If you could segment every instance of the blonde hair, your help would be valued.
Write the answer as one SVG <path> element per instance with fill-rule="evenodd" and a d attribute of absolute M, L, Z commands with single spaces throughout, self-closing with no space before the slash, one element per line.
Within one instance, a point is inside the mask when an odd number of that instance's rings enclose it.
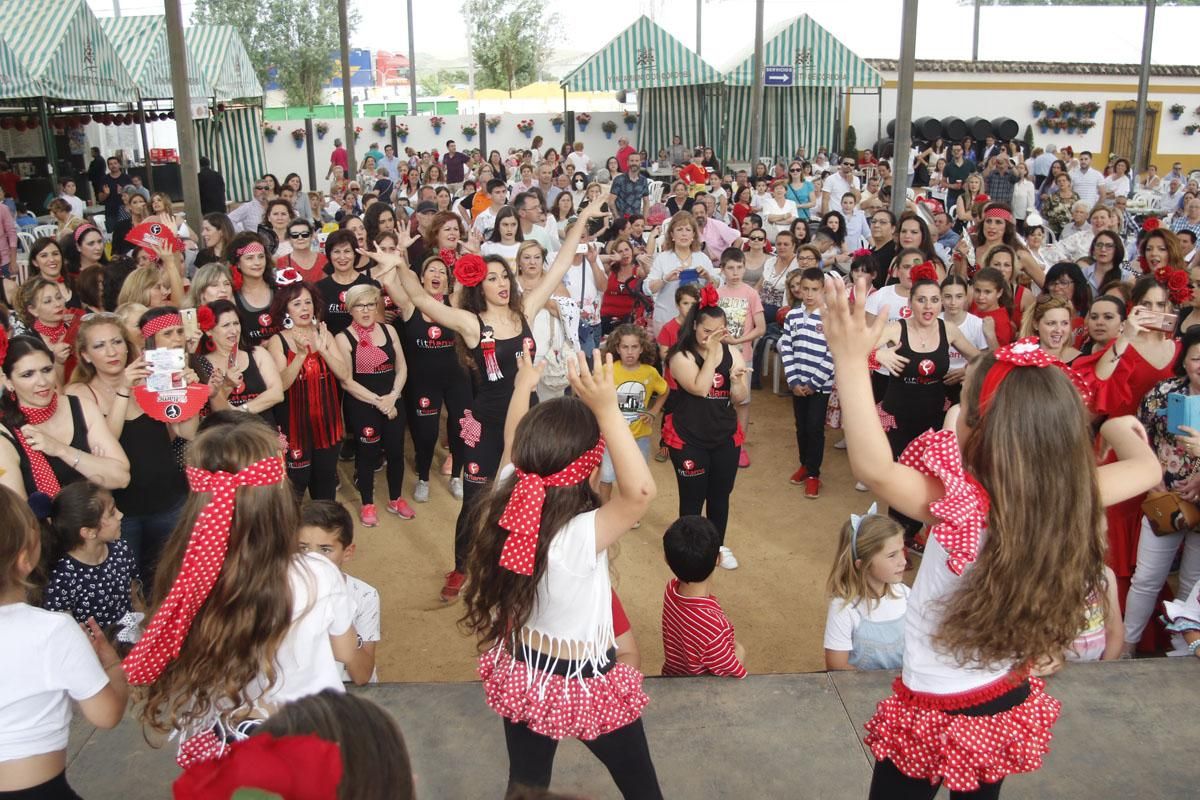
<path fill-rule="evenodd" d="M 689 211 L 681 211 L 673 215 L 668 223 L 666 231 L 666 241 L 669 248 L 674 249 L 673 234 L 676 228 L 681 225 L 689 226 L 692 230 L 694 235 L 690 248 L 693 252 L 699 251 L 701 246 L 701 235 L 698 224 L 694 216 Z"/>
<path fill-rule="evenodd" d="M 1023 316 L 1020 334 L 1022 338 L 1037 335 L 1037 326 L 1047 313 L 1052 310 L 1060 309 L 1067 310 L 1069 319 L 1074 316 L 1074 310 L 1072 305 L 1063 299 L 1047 295 L 1041 295 L 1030 311 Z"/>
<path fill-rule="evenodd" d="M 546 254 L 545 248 L 536 240 L 529 239 L 524 241 L 519 245 L 513 265 L 513 269 L 519 273 L 521 261 L 527 251 L 536 248 L 544 261 Z"/>
<path fill-rule="evenodd" d="M 100 312 L 89 314 L 80 322 L 74 345 L 74 350 L 76 357 L 76 366 L 70 378 L 69 384 L 87 384 L 97 374 L 93 363 L 82 358 L 89 345 L 88 336 L 94 329 L 107 325 L 114 326 L 119 332 L 127 347 L 126 365 L 136 358 L 140 348 L 131 339 L 129 331 L 120 315 L 110 312 Z"/>
<path fill-rule="evenodd" d="M 381 295 L 380 291 L 377 287 L 366 284 L 360 284 L 351 287 L 346 293 L 345 304 L 347 310 L 361 301 L 375 303 L 380 299 Z"/>
<path fill-rule="evenodd" d="M 127 276 L 121 287 L 117 300 L 118 306 L 135 302 L 149 307 L 150 289 L 155 286 L 167 286 L 165 279 L 157 268 L 151 267 L 139 267 Z"/>
<path fill-rule="evenodd" d="M 35 273 L 21 284 L 18 291 L 16 313 L 26 328 L 32 330 L 36 318 L 28 309 L 35 305 L 38 294 L 47 287 L 53 287 L 61 292 L 58 283 Z"/>
<path fill-rule="evenodd" d="M 193 277 L 187 300 L 187 306 L 197 308 L 205 303 L 202 298 L 204 292 L 217 282 L 218 278 L 223 276 L 232 283 L 232 277 L 228 266 L 222 263 L 213 262 L 206 264 L 198 269 Z"/>
<path fill-rule="evenodd" d="M 874 593 L 868 582 L 867 575 L 869 562 L 883 550 L 887 541 L 898 535 L 903 535 L 903 527 L 895 520 L 887 516 L 870 513 L 862 518 L 856 535 L 851 521 L 847 520 L 841 529 L 836 554 L 827 582 L 827 592 L 832 598 L 841 599 L 848 605 L 854 605 L 865 600 L 870 608 L 877 604 L 883 597 L 900 597 L 891 584 L 886 584 L 883 594 Z"/>

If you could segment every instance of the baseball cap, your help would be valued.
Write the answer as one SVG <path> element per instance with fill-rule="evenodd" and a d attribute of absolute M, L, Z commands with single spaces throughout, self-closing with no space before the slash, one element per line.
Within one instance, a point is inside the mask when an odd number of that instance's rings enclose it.
<path fill-rule="evenodd" d="M 426 200 L 419 203 L 415 209 L 415 213 L 435 213 L 437 210 L 437 206 L 435 202 Z"/>

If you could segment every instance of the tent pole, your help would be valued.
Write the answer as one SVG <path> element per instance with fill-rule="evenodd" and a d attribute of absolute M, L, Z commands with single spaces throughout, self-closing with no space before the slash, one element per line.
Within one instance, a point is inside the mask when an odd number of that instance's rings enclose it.
<path fill-rule="evenodd" d="M 169 53 L 172 65 L 171 77 L 173 97 L 183 99 L 183 103 L 175 102 L 175 121 L 179 146 L 180 170 L 186 217 L 190 221 L 194 230 L 199 230 L 202 216 L 198 182 L 198 154 L 196 146 L 196 135 L 192 119 L 191 96 L 187 63 L 187 51 L 185 43 L 180 0 L 165 0 L 164 7 Z"/>
<path fill-rule="evenodd" d="M 305 116 L 306 148 L 306 159 L 308 170 L 308 184 L 310 188 L 315 187 L 317 183 L 315 160 L 314 135 L 314 128 L 312 116 Z"/>
<path fill-rule="evenodd" d="M 896 124 L 892 164 L 893 182 L 891 210 L 897 217 L 903 212 L 907 198 L 906 194 L 909 171 L 909 156 L 912 134 L 911 128 L 913 84 L 915 64 L 915 52 L 918 0 L 904 0 L 897 92 Z"/>
<path fill-rule="evenodd" d="M 752 172 L 761 154 L 762 142 L 762 126 L 764 79 L 763 27 L 764 21 L 764 0 L 756 0 L 755 9 L 755 32 L 751 97 L 750 140 L 750 168 Z"/>
<path fill-rule="evenodd" d="M 47 101 L 45 97 L 38 97 L 38 110 L 44 146 L 47 159 L 47 173 L 54 191 L 57 155 L 52 131 L 50 127 Z"/>
<path fill-rule="evenodd" d="M 357 164 L 355 151 L 354 110 L 349 59 L 348 22 L 347 0 L 338 0 L 338 11 L 340 44 L 341 78 L 343 95 L 344 141 L 347 154 L 348 171 L 347 180 L 355 180 Z"/>
<path fill-rule="evenodd" d="M 155 189 L 153 173 L 153 166 L 151 162 L 143 99 L 139 91 L 138 96 L 137 104 L 139 119 L 139 125 L 146 167 L 146 181 L 149 191 L 153 193 Z"/>
<path fill-rule="evenodd" d="M 1133 164 L 1132 173 L 1135 178 L 1145 166 L 1143 162 L 1143 152 L 1146 139 L 1147 103 L 1156 0 L 1145 0 L 1145 19 L 1143 39 L 1142 58 L 1139 72 L 1134 147 L 1131 159 Z M 1136 180 L 1130 180 L 1130 198 L 1134 193 Z"/>
<path fill-rule="evenodd" d="M 415 63 L 414 26 L 413 19 L 413 5 L 412 0 L 407 0 L 408 46 L 409 75 L 411 106 L 409 110 L 409 116 L 417 115 L 418 90 Z"/>

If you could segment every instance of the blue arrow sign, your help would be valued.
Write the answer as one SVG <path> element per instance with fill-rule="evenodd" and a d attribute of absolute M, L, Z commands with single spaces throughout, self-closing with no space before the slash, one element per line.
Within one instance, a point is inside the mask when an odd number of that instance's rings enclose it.
<path fill-rule="evenodd" d="M 794 79 L 794 71 L 792 67 L 780 66 L 768 66 L 764 68 L 764 85 L 771 86 L 789 86 L 793 85 Z"/>

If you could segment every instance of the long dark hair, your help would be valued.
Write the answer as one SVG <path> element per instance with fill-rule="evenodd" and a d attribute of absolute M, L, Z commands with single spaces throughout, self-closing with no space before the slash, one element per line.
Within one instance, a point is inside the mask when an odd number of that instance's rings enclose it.
<path fill-rule="evenodd" d="M 1071 279 L 1074 285 L 1072 296 L 1072 302 L 1075 316 L 1085 316 L 1090 305 L 1092 297 L 1091 287 L 1078 265 L 1073 262 L 1063 261 L 1052 265 L 1045 275 L 1044 286 L 1047 293 L 1050 291 L 1049 287 L 1065 275 Z"/>
<path fill-rule="evenodd" d="M 846 223 L 845 218 L 840 211 L 832 210 L 821 216 L 820 230 L 824 232 L 832 238 L 835 244 L 839 247 L 843 245 L 846 235 Z M 835 230 L 828 225 L 829 218 L 836 218 L 839 222 L 839 226 Z"/>
<path fill-rule="evenodd" d="M 943 264 L 941 257 L 934 251 L 932 236 L 924 220 L 917 212 L 906 210 L 899 215 L 896 224 L 896 231 L 895 235 L 898 244 L 900 229 L 904 222 L 912 220 L 918 224 L 921 235 L 921 241 L 917 247 L 923 252 L 927 260 L 936 264 Z M 1014 262 L 1014 274 L 1017 266 Z"/>
<path fill-rule="evenodd" d="M 478 636 L 481 650 L 521 630 L 532 611 L 541 579 L 546 572 L 549 548 L 557 534 L 576 516 L 599 507 L 599 498 L 588 481 L 565 487 L 547 487 L 532 575 L 524 576 L 499 566 L 498 561 L 508 532 L 497 524 L 517 483 L 515 474 L 497 481 L 492 490 L 476 503 L 468 521 L 472 544 L 468 560 L 466 588 L 464 594 L 466 610 L 459 623 L 464 631 Z M 512 447 L 512 463 L 519 471 L 546 476 L 558 472 L 596 444 L 601 431 L 594 415 L 579 399 L 563 396 L 538 404 L 522 419 L 516 430 Z"/>
<path fill-rule="evenodd" d="M 313 304 L 313 316 L 314 324 L 319 323 L 323 318 L 323 304 L 320 299 L 322 296 L 317 288 L 308 281 L 300 281 L 277 287 L 272 296 L 272 300 L 268 312 L 273 320 L 283 320 L 287 312 L 288 303 L 300 296 L 302 291 L 308 291 Z"/>
<path fill-rule="evenodd" d="M 511 206 L 506 206 L 502 207 L 496 215 L 489 240 L 494 243 L 501 243 L 500 224 L 503 220 L 510 218 L 517 219 L 517 227 L 515 235 L 515 241 L 519 243 L 524 240 L 519 219 L 516 210 Z"/>
<path fill-rule="evenodd" d="M 1013 313 L 1014 295 L 1012 286 L 1004 277 L 998 268 L 984 267 L 977 272 L 972 283 L 984 282 L 994 285 L 1000 293 L 999 304 L 1011 318 Z"/>
<path fill-rule="evenodd" d="M 51 237 L 39 237 L 30 248 L 29 255 L 29 268 L 35 274 L 41 274 L 36 262 L 38 255 L 49 247 L 54 246 L 59 252 L 62 263 L 60 269 L 66 283 L 73 292 L 76 273 L 69 273 L 66 259 L 62 246 L 59 241 Z"/>
<path fill-rule="evenodd" d="M 392 213 L 395 226 L 398 228 L 399 224 L 399 220 L 391 206 L 386 203 L 380 202 L 371 205 L 364 213 L 363 218 L 363 222 L 367 232 L 368 242 L 376 242 L 380 232 L 380 227 L 379 218 L 385 213 Z"/>
<path fill-rule="evenodd" d="M 1104 274 L 1099 282 L 1099 286 L 1104 286 L 1112 281 L 1121 281 L 1123 277 L 1121 266 L 1125 258 L 1125 251 L 1124 244 L 1121 238 L 1115 231 L 1103 230 L 1095 235 L 1089 249 L 1089 256 L 1095 265 L 1095 259 L 1094 254 L 1096 242 L 1102 237 L 1113 243 L 1113 258 L 1112 267 Z"/>
<path fill-rule="evenodd" d="M 81 256 L 78 243 L 84 237 L 93 231 L 104 237 L 104 233 L 94 226 L 89 224 L 78 228 L 73 232 L 66 233 L 59 241 L 59 246 L 63 256 L 63 273 L 77 274 L 81 269 Z M 108 263 L 108 258 L 102 251 L 99 262 L 102 265 Z"/>
<path fill-rule="evenodd" d="M 703 351 L 699 346 L 696 334 L 697 325 L 702 318 L 709 319 L 725 319 L 726 315 L 722 307 L 714 305 L 703 307 L 698 302 L 692 306 L 680 327 L 679 337 L 675 344 L 669 349 L 667 356 L 668 363 L 673 356 L 678 353 L 690 353 L 699 365 L 703 360 Z"/>
<path fill-rule="evenodd" d="M 225 257 L 232 270 L 237 270 L 240 257 L 237 252 L 249 244 L 256 242 L 264 246 L 265 266 L 262 280 L 270 287 L 274 288 L 274 261 L 272 254 L 274 247 L 269 244 L 260 233 L 256 232 L 245 231 L 234 236 L 232 240 L 226 245 Z"/>
<path fill-rule="evenodd" d="M 5 376 L 11 379 L 16 363 L 30 354 L 39 353 L 45 355 L 50 362 L 54 363 L 54 355 L 41 337 L 35 334 L 26 334 L 11 338 L 2 365 Z M 20 409 L 14 391 L 0 392 L 0 423 L 12 430 L 16 430 L 25 425 L 28 421 L 25 415 Z"/>
<path fill-rule="evenodd" d="M 224 258 L 229 246 L 236 234 L 235 230 L 227 214 L 219 212 L 211 212 L 203 216 L 203 221 L 220 232 L 222 240 L 222 252 L 218 253 L 212 248 L 205 247 L 199 252 L 213 255 L 209 261 Z"/>
<path fill-rule="evenodd" d="M 82 528 L 98 528 L 113 500 L 111 492 L 87 480 L 82 480 L 64 486 L 52 502 L 48 541 L 44 542 L 43 564 L 47 575 L 56 562 L 71 550 L 84 544 L 80 532 Z"/>
<path fill-rule="evenodd" d="M 221 299 L 205 304 L 213 313 L 214 328 L 218 325 L 222 314 L 231 313 L 237 315 L 241 324 L 241 317 L 235 304 L 228 300 Z M 199 356 L 213 351 L 214 347 L 211 337 L 211 333 L 207 331 L 202 331 L 195 356 Z M 238 348 L 249 353 L 257 346 L 256 342 L 248 339 L 246 329 L 243 325 L 239 335 Z"/>
<path fill-rule="evenodd" d="M 517 284 L 516 278 L 507 260 L 501 256 L 492 254 L 482 257 L 486 265 L 497 264 L 503 268 L 509 279 L 510 285 L 508 310 L 518 318 L 524 327 L 524 312 L 521 294 L 516 290 Z M 461 285 L 458 302 L 459 307 L 478 316 L 485 312 L 488 308 L 482 281 L 474 286 Z M 470 349 L 466 345 L 462 336 L 457 336 L 456 341 L 456 349 L 460 362 L 472 372 L 477 372 L 477 366 Z"/>

